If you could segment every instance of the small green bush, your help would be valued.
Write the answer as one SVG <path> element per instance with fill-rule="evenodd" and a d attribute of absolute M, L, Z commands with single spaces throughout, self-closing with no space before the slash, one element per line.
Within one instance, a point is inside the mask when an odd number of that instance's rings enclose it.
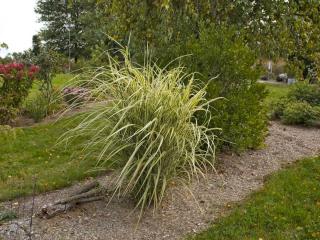
<path fill-rule="evenodd" d="M 18 109 L 11 106 L 7 106 L 10 104 L 5 104 L 3 99 L 1 100 L 0 98 L 0 125 L 7 124 L 9 124 L 18 114 Z"/>
<path fill-rule="evenodd" d="M 272 103 L 272 117 L 276 119 L 281 119 L 284 123 L 289 124 L 294 124 L 313 125 L 319 121 L 320 121 L 320 86 L 315 84 L 313 85 L 305 83 L 298 83 L 292 87 L 286 96 L 277 101 Z"/>
<path fill-rule="evenodd" d="M 318 115 L 317 110 L 308 103 L 306 102 L 292 102 L 287 104 L 283 111 L 283 115 L 281 117 L 284 123 L 289 124 L 301 124 L 310 125 L 313 121 L 317 120 Z"/>
<path fill-rule="evenodd" d="M 288 96 L 289 99 L 297 100 L 298 101 L 304 101 L 308 103 L 313 106 L 320 106 L 320 85 L 318 84 L 298 83 L 299 84 L 295 84 L 293 88 L 289 91 Z"/>
<path fill-rule="evenodd" d="M 37 93 L 33 98 L 29 99 L 28 100 L 25 104 L 25 108 L 26 114 L 30 117 L 36 121 L 34 122 L 39 122 L 44 118 L 47 116 L 48 108 L 47 110 L 48 102 L 47 104 L 47 99 L 45 99 L 44 95 L 40 93 Z"/>
<path fill-rule="evenodd" d="M 7 124 L 15 118 L 23 101 L 27 96 L 32 86 L 33 81 L 39 71 L 39 67 L 33 65 L 29 66 L 19 63 L 12 63 L 8 64 L 0 64 L 0 124 Z"/>
<path fill-rule="evenodd" d="M 202 175 L 206 168 L 213 165 L 215 148 L 213 130 L 198 124 L 194 117 L 197 112 L 204 111 L 209 102 L 204 99 L 205 91 L 194 85 L 193 76 L 185 73 L 183 68 L 174 68 L 169 71 L 158 67 L 154 64 L 148 63 L 141 67 L 135 66 L 128 57 L 127 53 L 123 53 L 126 62 L 120 64 L 110 57 L 110 62 L 108 66 L 97 73 L 88 81 L 87 87 L 90 92 L 91 99 L 95 98 L 100 102 L 78 126 L 67 133 L 63 138 L 67 140 L 74 137 L 89 136 L 85 149 L 89 152 L 98 153 L 98 166 L 102 167 L 109 163 L 114 161 L 119 154 L 123 157 L 122 166 L 119 176 L 115 181 L 114 193 L 121 196 L 130 195 L 137 201 L 137 206 L 143 208 L 151 205 L 155 207 L 159 206 L 168 186 L 176 182 L 183 182 L 197 176 Z M 83 86 L 85 81 L 78 84 Z"/>
<path fill-rule="evenodd" d="M 47 93 L 41 92 L 37 93 L 34 97 L 31 98 L 26 101 L 24 108 L 26 115 L 30 117 L 36 121 L 34 122 L 39 122 L 46 117 L 52 114 L 56 113 L 64 107 L 61 94 L 58 90 L 51 90 L 51 93 Z"/>
<path fill-rule="evenodd" d="M 16 138 L 16 133 L 19 132 L 19 129 L 10 127 L 9 125 L 0 125 L 0 140 L 3 141 L 11 140 Z"/>
<path fill-rule="evenodd" d="M 283 113 L 286 107 L 290 102 L 290 101 L 287 97 L 283 97 L 278 100 L 271 102 L 271 118 L 274 119 L 280 119 L 283 115 Z"/>
<path fill-rule="evenodd" d="M 187 44 L 187 51 L 193 56 L 182 58 L 186 66 L 190 67 L 192 71 L 201 73 L 200 78 L 203 85 L 208 85 L 207 94 L 207 99 L 213 99 L 219 96 L 225 97 L 225 101 L 220 101 L 210 105 L 210 110 L 212 118 L 210 122 L 210 127 L 218 126 L 222 128 L 220 146 L 231 148 L 239 151 L 250 148 L 258 148 L 264 141 L 267 129 L 267 121 L 266 110 L 264 104 L 264 100 L 267 95 L 265 88 L 266 87 L 256 82 L 260 74 L 260 70 L 254 66 L 256 59 L 254 53 L 244 44 L 244 40 L 239 33 L 231 28 L 218 26 L 213 25 L 209 27 L 203 27 L 200 33 L 200 38 L 192 40 Z M 198 116 L 201 121 L 206 121 L 207 117 L 205 113 Z"/>

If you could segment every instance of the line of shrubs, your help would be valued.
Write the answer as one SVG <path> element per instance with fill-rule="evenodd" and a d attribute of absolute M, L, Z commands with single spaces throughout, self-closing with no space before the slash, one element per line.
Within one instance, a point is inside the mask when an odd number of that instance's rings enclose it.
<path fill-rule="evenodd" d="M 294 85 L 285 97 L 283 97 L 277 101 L 272 104 L 272 116 L 273 118 L 282 120 L 284 123 L 289 124 L 314 125 L 319 125 L 320 121 L 320 85 L 318 84 L 299 83 Z"/>

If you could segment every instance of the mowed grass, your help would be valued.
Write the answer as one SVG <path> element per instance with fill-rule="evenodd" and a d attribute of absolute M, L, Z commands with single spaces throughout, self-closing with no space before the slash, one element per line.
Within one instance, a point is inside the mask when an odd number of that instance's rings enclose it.
<path fill-rule="evenodd" d="M 206 231 L 188 239 L 199 240 L 273 240 L 296 239 L 303 240 L 320 239 L 320 157 L 316 158 L 303 160 L 287 169 L 281 171 L 269 177 L 263 189 L 253 195 L 242 204 L 236 206 L 233 212 L 228 216 L 219 220 L 211 227 Z"/>
<path fill-rule="evenodd" d="M 265 98 L 265 103 L 268 108 L 271 104 L 273 102 L 281 98 L 282 97 L 286 96 L 290 89 L 290 85 L 275 84 L 265 83 L 266 89 L 267 89 L 269 93 L 266 99 Z"/>
<path fill-rule="evenodd" d="M 58 74 L 53 78 L 52 82 L 53 88 L 60 89 L 62 88 L 70 82 L 74 76 L 73 74 Z M 26 100 L 34 98 L 40 91 L 41 86 L 42 82 L 38 80 L 37 80 L 35 81 L 34 81 L 32 89 L 30 91 L 28 96 Z"/>
<path fill-rule="evenodd" d="M 83 157 L 80 152 L 82 148 L 80 145 L 81 139 L 68 146 L 60 144 L 58 144 L 58 140 L 61 135 L 74 126 L 80 121 L 76 116 L 62 119 L 57 122 L 45 123 L 33 127 L 19 128 L 15 128 L 15 137 L 11 134 L 4 134 L 0 132 L 0 201 L 11 199 L 17 197 L 31 194 L 33 186 L 33 177 L 36 177 L 36 191 L 41 192 L 48 191 L 70 185 L 77 181 L 98 173 L 90 171 L 94 167 L 96 162 L 94 156 Z M 59 74 L 54 78 L 53 83 L 54 87 L 61 87 L 70 80 L 74 76 L 65 74 Z M 39 91 L 39 85 L 35 84 L 29 97 Z"/>
<path fill-rule="evenodd" d="M 25 195 L 29 195 L 32 191 L 33 182 L 32 178 L 36 176 L 36 192 L 42 192 L 63 187 L 71 184 L 76 181 L 96 174 L 95 172 L 87 172 L 95 166 L 95 161 L 94 157 L 86 156 L 86 159 L 81 153 L 81 146 L 74 144 L 67 146 L 64 144 L 58 144 L 59 137 L 78 122 L 71 117 L 66 119 L 61 120 L 55 123 L 43 124 L 34 127 L 20 128 L 15 129 L 15 134 L 0 134 L 0 200 L 6 200 Z"/>

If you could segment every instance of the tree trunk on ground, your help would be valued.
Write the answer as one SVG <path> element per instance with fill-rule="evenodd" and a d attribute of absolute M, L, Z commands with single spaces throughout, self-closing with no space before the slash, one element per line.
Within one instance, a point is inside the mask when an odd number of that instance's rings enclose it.
<path fill-rule="evenodd" d="M 72 193 L 71 193 L 65 198 L 59 200 L 53 203 L 46 205 L 45 204 L 37 214 L 38 217 L 48 219 L 53 217 L 59 214 L 64 213 L 70 210 L 80 204 L 96 201 L 103 200 L 106 196 L 108 192 L 105 188 L 100 185 L 96 180 L 90 183 L 83 186 Z"/>

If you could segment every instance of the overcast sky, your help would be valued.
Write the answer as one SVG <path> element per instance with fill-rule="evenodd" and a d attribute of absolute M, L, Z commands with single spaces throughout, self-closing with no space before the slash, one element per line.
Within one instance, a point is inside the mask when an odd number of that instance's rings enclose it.
<path fill-rule="evenodd" d="M 37 0 L 0 0 L 0 43 L 4 42 L 8 44 L 9 48 L 9 52 L 17 52 L 25 50 L 32 46 L 32 36 L 39 31 L 41 26 L 38 22 L 38 17 L 34 10 Z M 2 51 L 0 54 L 3 56 L 5 53 Z"/>

